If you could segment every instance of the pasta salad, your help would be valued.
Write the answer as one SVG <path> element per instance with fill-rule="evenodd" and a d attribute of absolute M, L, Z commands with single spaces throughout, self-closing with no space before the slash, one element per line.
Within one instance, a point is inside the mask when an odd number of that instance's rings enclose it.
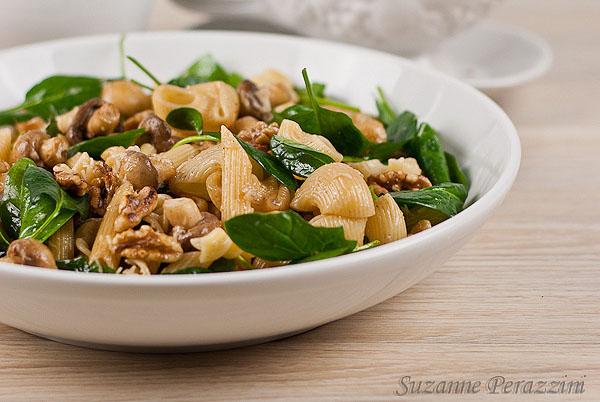
<path fill-rule="evenodd" d="M 179 76 L 162 83 L 135 58 L 127 58 L 145 72 L 154 84 L 146 85 L 123 75 L 116 79 L 64 75 L 48 77 L 31 88 L 20 106 L 0 112 L 0 261 L 53 269 L 119 274 L 194 274 L 259 269 L 313 261 L 355 252 L 403 239 L 425 230 L 463 210 L 469 185 L 455 157 L 444 151 L 435 130 L 408 111 L 396 112 L 379 89 L 375 100 L 379 116 L 368 115 L 357 108 L 327 96 L 325 83 L 311 83 L 306 69 L 302 71 L 304 87 L 295 87 L 291 78 L 272 68 L 250 78 L 226 71 L 211 55 L 204 55 Z"/>

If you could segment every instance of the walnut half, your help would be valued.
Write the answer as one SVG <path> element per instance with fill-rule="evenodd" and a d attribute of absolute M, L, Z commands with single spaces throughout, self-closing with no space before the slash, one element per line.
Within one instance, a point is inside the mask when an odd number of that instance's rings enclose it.
<path fill-rule="evenodd" d="M 126 258 L 139 259 L 149 262 L 174 262 L 181 258 L 183 251 L 181 245 L 171 236 L 161 233 L 156 232 L 152 227 L 145 225 L 138 230 L 130 229 L 114 236 L 111 242 L 112 251 Z"/>
<path fill-rule="evenodd" d="M 367 183 L 373 186 L 374 190 L 377 195 L 383 194 L 392 191 L 413 190 L 417 190 L 428 187 L 431 187 L 432 185 L 428 178 L 422 175 L 408 174 L 403 172 L 387 171 L 382 173 L 370 175 L 367 179 Z"/>
<path fill-rule="evenodd" d="M 147 186 L 137 193 L 135 192 L 128 194 L 126 194 L 119 208 L 119 215 L 116 219 L 114 225 L 115 231 L 120 232 L 138 225 L 144 217 L 151 213 L 156 207 L 158 203 L 158 193 L 154 188 Z"/>
<path fill-rule="evenodd" d="M 265 122 L 259 121 L 254 128 L 246 129 L 239 132 L 238 137 L 245 142 L 262 151 L 266 152 L 270 150 L 270 141 L 272 136 L 278 133 L 279 127 L 277 123 L 266 124 Z"/>
<path fill-rule="evenodd" d="M 55 178 L 59 185 L 65 190 L 74 194 L 78 196 L 82 196 L 86 194 L 88 189 L 88 185 L 86 181 L 76 172 L 71 169 L 67 164 L 62 163 L 54 166 L 53 170 Z"/>

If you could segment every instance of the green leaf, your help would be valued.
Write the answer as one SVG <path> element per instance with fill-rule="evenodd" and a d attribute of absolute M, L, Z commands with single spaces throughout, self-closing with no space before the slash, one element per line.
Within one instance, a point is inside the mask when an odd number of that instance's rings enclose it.
<path fill-rule="evenodd" d="M 169 81 L 169 84 L 184 87 L 206 82 L 223 81 L 236 88 L 243 80 L 241 75 L 234 73 L 230 74 L 216 61 L 212 55 L 206 54 L 193 63 L 186 71 L 179 76 Z"/>
<path fill-rule="evenodd" d="M 17 110 L 19 111 L 5 112 L 0 112 L 0 126 L 13 125 L 19 122 L 27 121 L 36 116 L 36 114 L 27 111 Z"/>
<path fill-rule="evenodd" d="M 467 191 L 462 184 L 454 183 L 445 183 L 438 185 L 414 191 L 402 191 L 389 193 L 400 207 L 405 205 L 409 207 L 416 206 L 426 207 L 440 212 L 449 217 L 453 216 L 462 211 L 467 195 Z"/>
<path fill-rule="evenodd" d="M 451 181 L 453 182 L 462 184 L 468 191 L 469 188 L 468 180 L 465 175 L 461 169 L 456 158 L 452 154 L 445 152 L 446 161 L 449 169 L 450 177 Z"/>
<path fill-rule="evenodd" d="M 368 152 L 366 156 L 361 159 L 363 160 L 378 159 L 386 161 L 401 149 L 402 149 L 402 144 L 393 142 L 384 142 L 382 143 L 372 143 L 369 147 Z"/>
<path fill-rule="evenodd" d="M 81 256 L 73 259 L 57 260 L 56 264 L 59 270 L 67 270 L 79 272 L 87 272 L 85 273 L 93 272 L 112 273 L 113 275 L 116 271 L 105 265 L 100 263 L 96 260 L 90 264 L 86 257 Z"/>
<path fill-rule="evenodd" d="M 303 69 L 303 75 L 307 93 L 311 106 L 310 108 L 300 105 L 296 105 L 275 116 L 275 121 L 279 121 L 282 117 L 297 122 L 305 132 L 321 135 L 329 139 L 336 149 L 344 155 L 355 156 L 360 156 L 364 154 L 370 143 L 362 133 L 353 123 L 351 118 L 343 113 L 333 111 L 320 107 L 312 91 L 312 86 L 307 74 L 306 69 Z"/>
<path fill-rule="evenodd" d="M 445 154 L 435 130 L 426 123 L 422 123 L 419 129 L 419 133 L 408 145 L 409 153 L 416 158 L 420 166 L 424 173 L 431 181 L 435 185 L 443 183 L 451 182 L 449 170 Z"/>
<path fill-rule="evenodd" d="M 190 267 L 174 272 L 164 272 L 161 274 L 202 274 L 220 272 L 227 272 L 236 271 L 237 269 L 235 262 L 235 260 L 231 259 L 220 258 L 212 263 L 209 268 L 195 267 Z"/>
<path fill-rule="evenodd" d="M 394 119 L 387 128 L 387 135 L 388 141 L 398 143 L 402 146 L 415 138 L 417 134 L 417 117 L 412 113 L 408 111 L 405 111 Z"/>
<path fill-rule="evenodd" d="M 46 132 L 49 136 L 54 137 L 59 134 L 61 133 L 58 127 L 57 122 L 54 116 L 52 116 L 49 124 L 46 128 Z"/>
<path fill-rule="evenodd" d="M 335 100 L 325 96 L 324 92 L 326 85 L 321 83 L 312 83 L 312 89 L 313 95 L 317 101 L 318 104 L 322 106 L 325 105 L 332 106 L 349 110 L 357 112 L 361 112 L 359 108 L 352 106 L 340 101 Z M 311 107 L 311 101 L 308 92 L 305 88 L 295 88 L 295 90 L 299 96 L 299 104 L 304 106 Z"/>
<path fill-rule="evenodd" d="M 384 94 L 382 89 L 378 86 L 378 93 L 380 98 L 376 100 L 376 106 L 378 110 L 379 114 L 379 118 L 386 128 L 391 125 L 394 120 L 396 119 L 397 115 L 391 107 Z"/>
<path fill-rule="evenodd" d="M 333 158 L 312 148 L 281 137 L 275 134 L 270 141 L 271 150 L 277 159 L 289 170 L 297 176 L 305 178 L 307 177 L 320 167 L 326 164 L 334 162 Z"/>
<path fill-rule="evenodd" d="M 203 121 L 202 114 L 197 110 L 192 108 L 186 107 L 176 109 L 172 110 L 166 117 L 166 122 L 171 126 L 177 129 L 189 131 L 195 131 L 199 134 L 202 134 L 203 128 Z"/>
<path fill-rule="evenodd" d="M 376 247 L 380 245 L 381 245 L 381 241 L 377 240 L 375 240 L 361 246 L 358 246 L 354 248 L 353 252 L 363 251 L 364 250 Z"/>
<path fill-rule="evenodd" d="M 74 214 L 78 213 L 85 219 L 88 213 L 88 202 L 87 197 L 72 197 L 59 186 L 53 175 L 44 169 L 36 166 L 28 165 L 23 175 L 23 187 L 27 190 L 23 192 L 24 203 L 21 212 L 21 224 L 19 238 L 34 238 L 43 242 L 70 219 Z"/>
<path fill-rule="evenodd" d="M 403 211 L 405 219 L 406 228 L 409 230 L 417 223 L 422 220 L 429 220 L 432 225 L 433 226 L 449 218 L 448 216 L 436 210 L 420 206 L 410 208 L 404 207 Z"/>
<path fill-rule="evenodd" d="M 345 239 L 343 227 L 331 228 L 315 227 L 308 223 L 298 214 L 292 211 L 265 214 L 259 213 L 240 215 L 225 221 L 225 228 L 232 241 L 243 250 L 253 254 L 267 261 L 275 261 L 302 260 L 310 257 L 318 259 L 318 255 L 325 253 L 326 258 L 336 256 L 352 250 L 356 246 L 356 242 Z"/>
<path fill-rule="evenodd" d="M 5 116 L 11 112 L 26 110 L 32 114 L 47 119 L 54 115 L 64 113 L 92 98 L 100 96 L 102 89 L 103 82 L 99 79 L 90 77 L 74 76 L 53 76 L 45 79 L 31 88 L 27 93 L 24 102 L 20 105 L 16 107 L 0 113 L 0 120 L 6 119 Z"/>
<path fill-rule="evenodd" d="M 297 183 L 292 173 L 277 159 L 273 155 L 257 149 L 235 136 L 235 137 L 247 154 L 253 159 L 269 173 L 284 185 L 293 190 L 297 189 Z"/>
<path fill-rule="evenodd" d="M 35 166 L 35 163 L 30 159 L 26 158 L 22 158 L 15 163 L 9 170 L 5 180 L 5 186 L 1 204 L 0 205 L 0 217 L 5 230 L 12 239 L 18 239 L 21 226 L 21 213 L 25 204 L 24 200 L 26 188 L 23 185 L 23 179 L 25 171 L 29 166 Z"/>
<path fill-rule="evenodd" d="M 127 147 L 133 144 L 139 136 L 145 132 L 145 128 L 138 128 L 140 129 L 131 130 L 123 133 L 93 138 L 89 140 L 81 142 L 73 146 L 68 149 L 68 158 L 74 155 L 78 152 L 87 152 L 92 157 L 97 159 L 101 157 L 102 152 L 108 148 L 115 146 L 120 146 Z"/>

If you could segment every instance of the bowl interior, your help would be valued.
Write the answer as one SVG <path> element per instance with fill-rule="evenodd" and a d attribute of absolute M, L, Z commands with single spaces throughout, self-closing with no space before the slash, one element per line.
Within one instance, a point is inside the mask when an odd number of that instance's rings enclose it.
<path fill-rule="evenodd" d="M 297 85 L 302 85 L 301 69 L 306 66 L 312 80 L 327 83 L 327 93 L 344 100 L 370 113 L 376 114 L 374 99 L 377 87 L 381 87 L 398 110 L 409 109 L 437 129 L 447 150 L 456 155 L 471 183 L 469 203 L 480 198 L 491 189 L 514 158 L 515 142 L 510 140 L 505 132 L 510 122 L 497 106 L 476 91 L 467 89 L 452 79 L 432 72 L 426 74 L 412 63 L 394 56 L 355 47 L 288 37 L 263 34 L 212 32 L 130 34 L 125 41 L 126 53 L 137 58 L 160 79 L 166 81 L 181 72 L 198 57 L 209 52 L 228 69 L 250 77 L 266 68 L 279 69 L 292 77 Z M 36 82 L 51 74 L 83 74 L 107 77 L 120 76 L 119 37 L 114 35 L 55 42 L 54 46 L 34 45 L 7 51 L 0 55 L 0 108 L 13 106 L 21 101 L 27 89 Z M 148 83 L 147 77 L 129 63 L 127 69 L 128 76 Z"/>

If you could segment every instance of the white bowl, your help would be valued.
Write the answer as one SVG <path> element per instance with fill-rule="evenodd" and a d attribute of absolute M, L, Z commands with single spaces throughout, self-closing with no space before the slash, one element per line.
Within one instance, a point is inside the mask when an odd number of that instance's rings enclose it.
<path fill-rule="evenodd" d="M 126 44 L 128 54 L 135 56 L 164 81 L 175 75 L 201 54 L 209 51 L 228 68 L 249 75 L 268 67 L 277 68 L 293 76 L 300 84 L 300 69 L 306 66 L 313 80 L 326 82 L 330 93 L 372 112 L 375 87 L 383 86 L 397 109 L 409 108 L 438 129 L 447 150 L 456 154 L 471 181 L 470 206 L 456 216 L 422 233 L 394 243 L 358 253 L 305 264 L 264 270 L 211 274 L 140 277 L 58 271 L 1 263 L 0 268 L 0 321 L 15 328 L 68 343 L 118 350 L 214 349 L 261 342 L 304 331 L 347 316 L 386 300 L 416 283 L 460 249 L 501 202 L 509 190 L 518 170 L 520 159 L 520 143 L 514 127 L 504 112 L 486 96 L 450 77 L 430 71 L 399 57 L 361 48 L 315 40 L 265 34 L 208 31 L 202 32 L 141 33 L 129 35 Z M 100 75 L 110 77 L 119 75 L 118 35 L 55 41 L 0 52 L 0 107 L 18 102 L 28 87 L 44 77 L 56 73 Z M 136 72 L 133 77 L 145 79 Z"/>

